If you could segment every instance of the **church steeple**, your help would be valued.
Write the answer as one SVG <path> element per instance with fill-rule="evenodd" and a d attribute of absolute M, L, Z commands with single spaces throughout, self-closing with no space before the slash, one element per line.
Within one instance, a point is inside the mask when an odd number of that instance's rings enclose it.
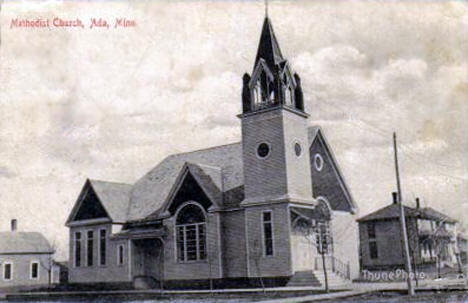
<path fill-rule="evenodd" d="M 260 59 L 263 59 L 272 72 L 277 65 L 284 61 L 278 42 L 274 33 L 273 27 L 269 18 L 266 15 L 263 25 L 259 43 L 256 57 L 254 67 L 254 71 Z"/>
<path fill-rule="evenodd" d="M 288 61 L 283 56 L 273 29 L 272 23 L 266 14 L 264 21 L 252 74 L 252 76 L 246 73 L 243 78 L 244 85 L 242 94 L 243 104 L 243 113 L 253 112 L 271 107 L 286 106 L 294 110 L 304 111 L 303 103 L 302 90 L 300 83 L 300 77 L 296 74 L 292 74 Z"/>
<path fill-rule="evenodd" d="M 267 15 L 264 20 L 252 75 L 244 74 L 242 95 L 243 105 L 243 113 L 238 116 L 241 120 L 244 182 L 244 200 L 241 205 L 248 207 L 264 204 L 269 205 L 274 202 L 288 202 L 314 204 L 310 173 L 310 158 L 308 154 L 308 134 L 307 123 L 308 115 L 304 112 L 303 99 L 300 79 L 297 74 L 293 74 L 287 61 L 283 56 L 270 19 Z"/>

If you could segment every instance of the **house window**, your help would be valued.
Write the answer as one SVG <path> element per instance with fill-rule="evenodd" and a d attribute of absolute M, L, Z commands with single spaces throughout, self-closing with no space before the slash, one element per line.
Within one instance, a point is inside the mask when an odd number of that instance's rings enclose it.
<path fill-rule="evenodd" d="M 376 259 L 378 258 L 378 254 L 377 243 L 376 241 L 372 241 L 370 242 L 369 243 L 370 258 L 372 259 Z"/>
<path fill-rule="evenodd" d="M 6 262 L 4 263 L 3 272 L 3 279 L 6 280 L 12 280 L 12 263 L 8 262 Z"/>
<path fill-rule="evenodd" d="M 270 211 L 265 211 L 262 213 L 263 233 L 263 250 L 264 256 L 272 256 L 273 254 L 273 225 L 272 212 Z"/>
<path fill-rule="evenodd" d="M 74 261 L 75 267 L 80 267 L 81 265 L 81 232 L 75 232 L 75 242 L 74 257 Z"/>
<path fill-rule="evenodd" d="M 118 244 L 117 259 L 117 264 L 119 265 L 123 265 L 124 263 L 124 245 L 120 244 L 119 246 Z"/>
<path fill-rule="evenodd" d="M 177 254 L 178 260 L 182 262 L 198 261 L 206 259 L 206 229 L 205 216 L 203 210 L 198 206 L 194 204 L 188 204 L 179 211 L 177 216 L 176 223 Z"/>
<path fill-rule="evenodd" d="M 106 235 L 107 237 L 106 231 L 105 229 L 101 229 L 99 232 L 99 264 L 102 266 L 106 265 Z"/>
<path fill-rule="evenodd" d="M 367 224 L 368 238 L 371 239 L 375 239 L 376 237 L 376 233 L 375 224 L 374 222 L 370 222 L 368 223 Z"/>
<path fill-rule="evenodd" d="M 37 262 L 33 262 L 31 263 L 30 274 L 30 278 L 33 279 L 38 279 L 39 277 L 39 263 Z"/>
<path fill-rule="evenodd" d="M 94 236 L 94 232 L 92 231 L 88 231 L 87 234 L 87 266 L 89 267 L 93 266 L 93 248 Z"/>

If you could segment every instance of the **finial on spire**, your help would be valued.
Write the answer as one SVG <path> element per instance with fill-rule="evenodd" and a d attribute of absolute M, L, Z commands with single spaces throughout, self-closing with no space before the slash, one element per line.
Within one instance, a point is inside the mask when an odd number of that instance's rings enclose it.
<path fill-rule="evenodd" d="M 265 0 L 265 17 L 268 17 L 268 0 Z"/>

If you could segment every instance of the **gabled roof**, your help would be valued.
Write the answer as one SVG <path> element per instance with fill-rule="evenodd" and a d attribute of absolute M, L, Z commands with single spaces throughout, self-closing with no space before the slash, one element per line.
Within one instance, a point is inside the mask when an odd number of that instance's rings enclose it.
<path fill-rule="evenodd" d="M 156 219 L 164 215 L 164 211 L 182 178 L 185 170 L 189 171 L 216 206 L 222 209 L 238 207 L 244 196 L 244 187 L 242 153 L 242 144 L 238 142 L 195 151 L 177 154 L 169 156 L 163 160 L 133 185 L 95 180 L 88 180 L 68 219 L 67 223 L 71 222 L 85 193 L 86 186 L 91 187 L 95 192 L 111 220 L 119 223 L 152 219 Z M 322 139 L 333 162 L 333 168 L 348 203 L 350 211 L 355 211 L 355 206 L 331 150 L 320 131 L 320 127 L 315 126 L 308 129 L 309 145 L 318 137 Z"/>
<path fill-rule="evenodd" d="M 127 212 L 130 196 L 132 185 L 121 183 L 103 181 L 95 180 L 90 180 L 91 185 L 95 191 L 104 207 L 108 213 L 111 218 L 113 222 L 125 222 L 127 218 Z"/>
<path fill-rule="evenodd" d="M 308 133 L 309 149 L 312 149 L 312 146 L 315 142 L 320 141 L 331 163 L 332 169 L 336 179 L 339 184 L 340 189 L 340 197 L 335 197 L 334 201 L 329 201 L 333 210 L 347 210 L 353 213 L 357 212 L 357 206 L 346 183 L 337 161 L 333 152 L 325 136 L 324 136 L 320 126 L 312 126 L 308 128 Z M 317 174 L 311 178 L 314 186 L 314 178 L 322 178 L 322 174 Z M 330 191 L 329 185 L 326 190 Z M 310 159 L 312 165 L 313 159 Z M 339 202 L 338 200 L 342 200 L 340 204 Z"/>
<path fill-rule="evenodd" d="M 429 207 L 423 208 L 415 208 L 407 206 L 404 206 L 405 217 L 414 217 L 429 220 L 439 221 L 443 221 L 449 223 L 454 223 L 457 221 Z M 392 204 L 380 209 L 361 218 L 356 221 L 360 222 L 380 220 L 398 219 L 400 215 L 400 205 L 396 203 L 392 203 Z"/>
<path fill-rule="evenodd" d="M 127 213 L 132 185 L 121 183 L 94 180 L 88 179 L 85 184 L 67 220 L 66 224 L 67 224 L 73 221 L 81 206 L 83 201 L 90 189 L 94 191 L 106 213 L 114 223 L 124 223 L 127 219 Z"/>
<path fill-rule="evenodd" d="M 254 67 L 254 71 L 260 58 L 263 58 L 269 69 L 273 72 L 275 71 L 276 65 L 284 61 L 278 42 L 274 33 L 273 27 L 269 18 L 265 17 L 256 57 Z"/>
<path fill-rule="evenodd" d="M 178 154 L 167 157 L 149 172 L 134 184 L 132 191 L 128 212 L 128 221 L 139 220 L 145 218 L 161 208 L 167 202 L 175 184 L 179 177 L 183 167 L 187 164 L 195 174 L 199 176 L 199 180 L 204 180 L 202 186 L 206 189 L 210 188 L 213 191 L 220 190 L 223 192 L 228 192 L 243 185 L 242 143 L 234 143 L 191 152 Z"/>
<path fill-rule="evenodd" d="M 47 240 L 41 233 L 35 232 L 0 232 L 0 254 L 10 254 L 29 253 L 33 254 L 38 253 L 52 253 L 55 252 Z"/>

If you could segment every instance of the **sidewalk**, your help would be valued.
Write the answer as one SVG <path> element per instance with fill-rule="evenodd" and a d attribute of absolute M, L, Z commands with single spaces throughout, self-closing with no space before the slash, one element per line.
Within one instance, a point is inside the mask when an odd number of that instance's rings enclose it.
<path fill-rule="evenodd" d="M 43 298 L 54 299 L 76 297 L 105 296 L 135 296 L 135 298 L 143 296 L 154 297 L 177 295 L 186 296 L 195 295 L 239 295 L 251 293 L 255 302 L 266 303 L 278 303 L 283 302 L 287 303 L 316 301 L 349 297 L 377 291 L 387 291 L 391 290 L 400 291 L 405 290 L 407 286 L 406 282 L 389 282 L 387 283 L 356 283 L 338 288 L 332 288 L 330 293 L 323 293 L 323 287 L 281 287 L 269 288 L 225 289 L 203 290 L 122 290 L 96 291 L 73 291 L 29 292 L 10 293 L 6 294 L 8 298 L 21 299 L 30 299 Z M 457 279 L 455 280 L 436 280 L 420 281 L 417 290 L 458 289 L 466 288 L 465 279 Z M 285 295 L 275 299 L 270 299 L 264 300 L 260 297 L 255 298 L 254 295 L 273 293 Z M 0 299 L 5 299 L 5 294 L 0 293 Z M 286 296 L 291 294 L 291 298 Z"/>
<path fill-rule="evenodd" d="M 334 299 L 350 297 L 372 292 L 388 290 L 396 290 L 400 291 L 408 289 L 406 282 L 390 282 L 388 283 L 357 283 L 353 284 L 353 290 L 347 291 L 342 291 L 324 294 L 318 294 L 303 296 L 260 301 L 256 303 L 291 303 L 308 302 Z M 434 280 L 420 281 L 416 290 L 445 289 L 456 286 L 464 286 L 466 290 L 465 279 L 454 279 L 452 280 Z"/>
<path fill-rule="evenodd" d="M 349 297 L 364 294 L 371 291 L 367 290 L 354 290 L 352 291 L 344 291 L 332 293 L 311 295 L 298 297 L 284 298 L 269 300 L 261 301 L 257 301 L 257 303 L 287 303 L 306 302 L 335 299 Z"/>

